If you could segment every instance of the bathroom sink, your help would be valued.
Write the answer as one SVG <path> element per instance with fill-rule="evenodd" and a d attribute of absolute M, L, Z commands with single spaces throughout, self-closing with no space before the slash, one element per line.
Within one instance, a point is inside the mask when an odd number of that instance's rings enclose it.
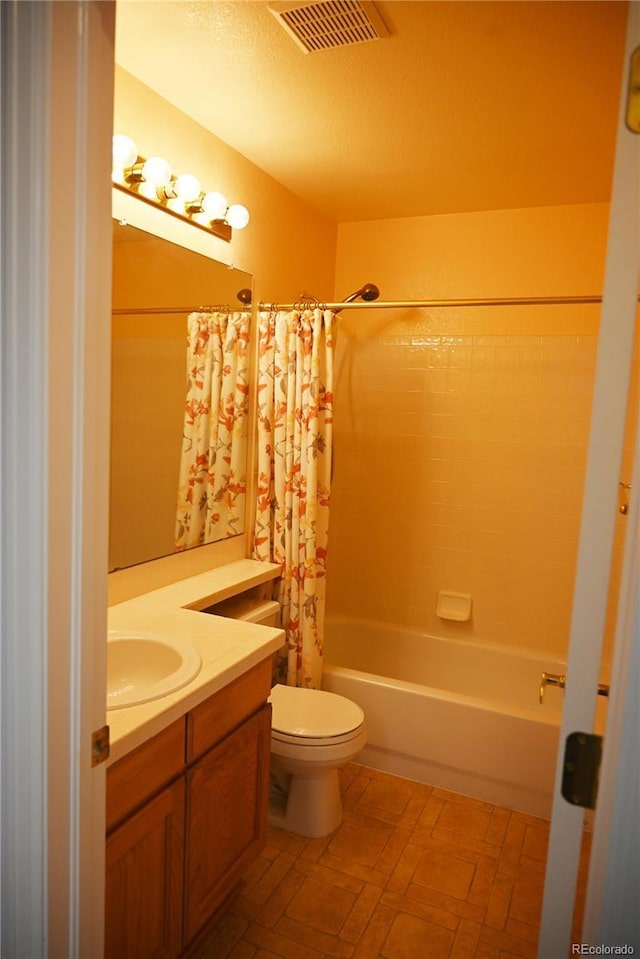
<path fill-rule="evenodd" d="M 107 709 L 117 709 L 151 701 L 172 693 L 190 682 L 200 670 L 201 660 L 199 652 L 187 642 L 173 637 L 149 632 L 133 631 L 109 631 L 107 645 Z"/>

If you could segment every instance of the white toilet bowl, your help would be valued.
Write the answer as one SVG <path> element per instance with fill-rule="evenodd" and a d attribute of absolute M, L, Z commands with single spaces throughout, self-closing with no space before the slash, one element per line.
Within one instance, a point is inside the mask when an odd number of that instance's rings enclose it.
<path fill-rule="evenodd" d="M 333 831 L 342 822 L 342 806 L 339 783 L 338 770 L 357 756 L 366 743 L 365 715 L 360 707 L 344 697 L 325 691 L 277 685 L 271 691 L 272 716 L 271 761 L 272 784 L 269 806 L 269 822 L 293 833 L 311 837 L 322 837 Z"/>

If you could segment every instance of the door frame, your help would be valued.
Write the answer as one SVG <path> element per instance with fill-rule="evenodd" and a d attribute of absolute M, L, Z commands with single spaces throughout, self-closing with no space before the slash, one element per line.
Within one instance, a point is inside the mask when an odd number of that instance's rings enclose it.
<path fill-rule="evenodd" d="M 105 766 L 91 766 L 91 733 L 105 723 L 106 626 L 111 258 L 110 140 L 112 131 L 115 7 L 113 0 L 73 0 L 63 3 L 31 3 L 3 0 L 1 77 L 3 125 L 2 152 L 2 390 L 0 416 L 2 458 L 1 700 L 2 792 L 0 902 L 2 955 L 59 957 L 98 956 L 103 952 Z"/>

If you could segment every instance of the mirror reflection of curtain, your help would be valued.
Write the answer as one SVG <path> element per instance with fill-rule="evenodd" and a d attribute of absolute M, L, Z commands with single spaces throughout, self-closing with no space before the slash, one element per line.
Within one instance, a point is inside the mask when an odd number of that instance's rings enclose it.
<path fill-rule="evenodd" d="M 238 534 L 241 530 L 245 512 L 248 393 L 248 365 L 250 326 L 250 312 L 196 313 L 188 316 L 187 369 L 187 392 L 185 408 L 183 443 L 178 491 L 175 548 L 180 550 Z"/>
<path fill-rule="evenodd" d="M 324 645 L 324 615 L 332 446 L 333 313 L 319 309 L 259 314 L 258 433 L 258 496 L 253 556 L 257 559 L 283 565 L 278 594 L 287 641 L 286 655 L 276 663 L 276 681 L 296 686 L 320 688 Z"/>

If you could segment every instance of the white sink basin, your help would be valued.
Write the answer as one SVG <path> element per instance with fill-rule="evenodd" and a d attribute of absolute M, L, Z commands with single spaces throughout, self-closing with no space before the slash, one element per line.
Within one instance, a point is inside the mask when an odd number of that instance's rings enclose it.
<path fill-rule="evenodd" d="M 133 631 L 109 631 L 107 645 L 107 709 L 117 709 L 151 701 L 172 693 L 190 682 L 197 674 L 202 666 L 199 652 L 187 642 L 168 636 L 149 632 Z"/>

